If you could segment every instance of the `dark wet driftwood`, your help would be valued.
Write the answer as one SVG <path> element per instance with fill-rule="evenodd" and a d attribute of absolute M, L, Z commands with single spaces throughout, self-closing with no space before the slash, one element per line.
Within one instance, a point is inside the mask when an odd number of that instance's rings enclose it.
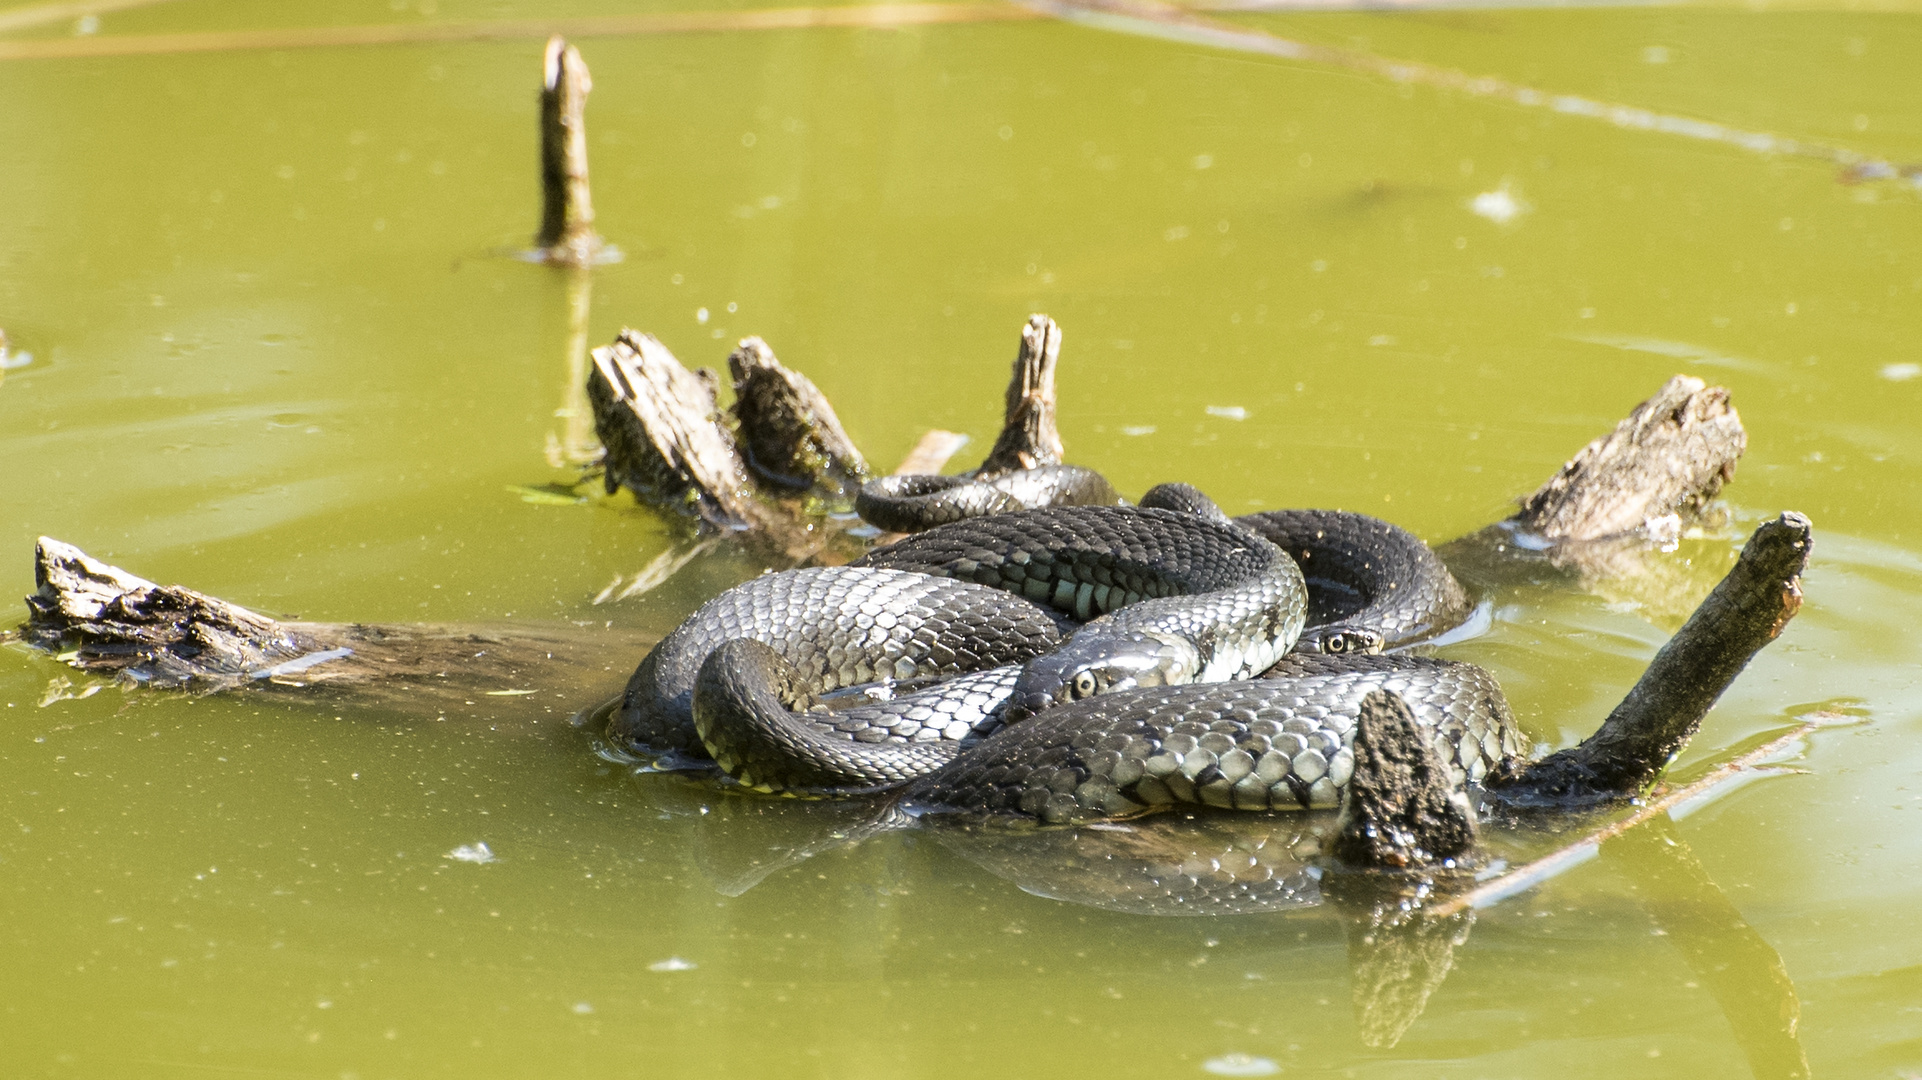
<path fill-rule="evenodd" d="M 829 401 L 808 377 L 781 364 L 761 337 L 747 337 L 727 358 L 736 396 L 730 411 L 745 460 L 757 477 L 780 488 L 798 492 L 814 490 L 837 500 L 849 500 L 870 472 L 867 462 L 843 428 Z"/>
<path fill-rule="evenodd" d="M 1637 684 L 1592 736 L 1579 745 L 1535 762 L 1504 761 L 1483 783 L 1498 800 L 1513 806 L 1570 806 L 1615 801 L 1634 796 L 1652 782 L 1692 736 L 1709 709 L 1756 652 L 1776 638 L 1801 606 L 1800 576 L 1806 567 L 1812 542 L 1810 524 L 1802 514 L 1787 512 L 1757 528 L 1730 573 L 1656 656 Z"/>
<path fill-rule="evenodd" d="M 486 696 L 544 695 L 568 700 L 621 685 L 635 656 L 653 640 L 599 626 L 545 625 L 456 626 L 351 624 L 280 621 L 178 585 L 161 586 L 90 557 L 73 546 L 43 537 L 36 546 L 36 592 L 27 598 L 30 619 L 19 631 L 24 641 L 61 656 L 78 669 L 144 686 L 205 693 L 247 686 L 303 691 L 334 691 L 361 706 L 382 706 L 417 714 L 462 710 Z"/>
<path fill-rule="evenodd" d="M 1451 787 L 1449 768 L 1442 762 L 1405 702 L 1391 692 L 1377 691 L 1362 699 L 1352 745 L 1355 769 L 1343 795 L 1341 816 L 1331 847 L 1331 854 L 1352 866 L 1414 868 L 1451 860 L 1470 852 L 1476 841 L 1476 819 L 1464 793 Z"/>

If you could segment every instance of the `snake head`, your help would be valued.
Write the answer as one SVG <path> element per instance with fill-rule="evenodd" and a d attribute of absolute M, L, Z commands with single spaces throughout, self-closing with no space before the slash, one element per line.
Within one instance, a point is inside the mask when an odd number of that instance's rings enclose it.
<path fill-rule="evenodd" d="M 1089 697 L 1133 689 L 1191 682 L 1201 666 L 1194 645 L 1180 639 L 1139 632 L 1089 633 L 1084 630 L 1059 650 L 1028 662 L 1015 684 L 1006 716 L 1009 721 L 1026 718 L 1054 706 Z"/>
<path fill-rule="evenodd" d="M 1313 628 L 1304 632 L 1295 650 L 1302 652 L 1317 652 L 1334 655 L 1378 655 L 1385 650 L 1385 635 L 1378 630 L 1367 627 L 1343 625 Z"/>

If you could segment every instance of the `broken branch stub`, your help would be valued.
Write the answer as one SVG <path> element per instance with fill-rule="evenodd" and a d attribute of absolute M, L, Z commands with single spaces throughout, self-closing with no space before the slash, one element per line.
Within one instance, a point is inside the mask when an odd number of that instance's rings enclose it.
<path fill-rule="evenodd" d="M 75 649 L 77 666 L 97 672 L 120 674 L 151 686 L 217 688 L 309 653 L 313 645 L 274 620 L 235 605 L 177 586 L 161 586 L 94 559 L 74 546 L 42 536 L 35 546 L 36 593 L 26 598 L 30 616 L 21 633 L 25 641 L 49 651 Z"/>
<path fill-rule="evenodd" d="M 986 479 L 1013 471 L 1063 463 L 1064 448 L 1056 426 L 1055 374 L 1061 342 L 1061 329 L 1046 315 L 1034 314 L 1023 329 L 1022 338 L 1007 391 L 1004 426 L 992 450 L 973 474 Z"/>
<path fill-rule="evenodd" d="M 843 428 L 830 402 L 806 376 L 783 366 L 763 339 L 754 336 L 743 339 L 727 359 L 736 397 L 731 408 L 739 444 L 756 475 L 774 485 L 796 491 L 815 489 L 832 498 L 849 497 L 869 475 L 869 466 Z"/>
<path fill-rule="evenodd" d="M 543 694 L 618 687 L 632 661 L 653 640 L 628 638 L 596 626 L 484 625 L 450 626 L 282 622 L 179 585 L 162 586 L 95 559 L 70 544 L 42 536 L 35 548 L 36 593 L 27 598 L 29 617 L 19 636 L 82 671 L 148 687 L 206 693 L 250 686 L 294 691 L 327 690 L 335 703 L 421 715 L 460 710 L 479 701 L 491 713 L 502 697 L 517 698 L 537 686 Z"/>
<path fill-rule="evenodd" d="M 1638 532 L 1671 515 L 1686 519 L 1697 516 L 1731 478 L 1746 447 L 1746 434 L 1724 388 L 1707 386 L 1701 379 L 1677 374 L 1608 433 L 1588 444 L 1540 489 L 1523 499 L 1511 523 L 1553 541 L 1589 541 Z"/>
<path fill-rule="evenodd" d="M 1417 869 L 1465 854 L 1474 846 L 1477 831 L 1474 814 L 1464 795 L 1451 783 L 1451 774 L 1402 698 L 1387 691 L 1373 691 L 1361 701 L 1353 740 L 1354 772 L 1346 788 L 1331 853 L 1352 867 Z"/>
<path fill-rule="evenodd" d="M 1800 513 L 1786 512 L 1756 529 L 1733 568 L 1669 642 L 1664 645 L 1635 686 L 1591 737 L 1577 746 L 1532 763 L 1507 760 L 1486 778 L 1483 786 L 1500 801 L 1517 807 L 1586 805 L 1631 798 L 1652 783 L 1696 731 L 1704 715 L 1755 654 L 1779 635 L 1801 606 L 1800 576 L 1806 567 L 1812 542 L 1810 522 Z"/>
<path fill-rule="evenodd" d="M 743 527 L 767 524 L 771 512 L 754 499 L 744 463 L 726 426 L 718 421 L 712 385 L 684 367 L 655 337 L 625 328 L 613 344 L 593 350 L 594 369 L 586 383 L 597 435 L 606 449 L 604 481 L 609 494 L 624 486 L 651 505 L 672 508 L 724 527 Z"/>
<path fill-rule="evenodd" d="M 540 99 L 541 167 L 543 199 L 542 223 L 535 242 L 545 262 L 581 266 L 590 264 L 603 246 L 596 232 L 589 183 L 584 107 L 593 82 L 578 50 L 557 35 L 548 40 L 544 54 L 543 83 Z"/>

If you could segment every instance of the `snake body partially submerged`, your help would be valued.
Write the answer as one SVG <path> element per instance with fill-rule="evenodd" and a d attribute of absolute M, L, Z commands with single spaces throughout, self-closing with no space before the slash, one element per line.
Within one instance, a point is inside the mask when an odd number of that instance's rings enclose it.
<path fill-rule="evenodd" d="M 1284 661 L 1273 677 L 1214 685 L 1151 689 L 1066 705 L 986 739 L 905 788 L 903 802 L 910 810 L 1020 816 L 1058 823 L 1125 817 L 1182 804 L 1245 810 L 1333 809 L 1354 767 L 1347 745 L 1362 698 L 1382 688 L 1402 696 L 1461 783 L 1476 782 L 1499 760 L 1524 748 L 1500 687 L 1486 671 L 1474 665 L 1412 656 L 1333 657 L 1301 654 Z"/>
<path fill-rule="evenodd" d="M 712 600 L 658 646 L 637 671 L 608 732 L 618 746 L 679 766 L 709 757 L 734 779 L 764 790 L 831 793 L 907 786 L 904 798 L 914 809 L 1026 815 L 1050 822 L 1124 816 L 1182 803 L 1265 809 L 1331 806 L 1348 775 L 1343 741 L 1362 695 L 1384 686 L 1403 694 L 1467 783 L 1520 745 L 1498 687 L 1477 667 L 1409 657 L 1315 656 L 1395 648 L 1446 629 L 1468 611 L 1467 597 L 1421 542 L 1388 524 L 1358 515 L 1310 511 L 1275 512 L 1231 521 L 1194 489 L 1171 485 L 1149 493 L 1151 507 L 1071 506 L 963 518 L 874 551 L 849 567 L 767 575 Z M 1300 637 L 1308 651 L 1282 659 Z M 1305 584 L 1297 560 L 1316 574 Z"/>

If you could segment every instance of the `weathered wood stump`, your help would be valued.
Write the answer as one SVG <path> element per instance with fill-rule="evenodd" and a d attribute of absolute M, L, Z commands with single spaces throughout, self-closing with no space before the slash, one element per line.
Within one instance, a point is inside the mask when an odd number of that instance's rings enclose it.
<path fill-rule="evenodd" d="M 603 463 L 606 490 L 611 494 L 623 487 L 648 504 L 695 517 L 720 528 L 751 528 L 776 525 L 778 516 L 756 499 L 754 485 L 731 431 L 721 420 L 712 385 L 689 370 L 654 336 L 624 329 L 613 343 L 593 351 L 594 368 L 586 386 L 598 436 L 606 451 Z"/>
<path fill-rule="evenodd" d="M 1732 478 L 1748 440 L 1727 391 L 1686 375 L 1675 375 L 1649 400 L 1642 402 L 1611 432 L 1591 442 L 1539 489 L 1523 499 L 1511 524 L 1556 543 L 1596 541 L 1633 535 L 1659 539 L 1675 536 L 1681 522 L 1697 518 Z"/>
<path fill-rule="evenodd" d="M 1659 557 L 1695 526 L 1718 526 L 1715 498 L 1733 476 L 1748 439 L 1726 390 L 1677 374 L 1607 434 L 1591 442 L 1536 491 L 1520 500 L 1518 512 L 1503 521 L 1438 547 L 1438 554 L 1466 583 L 1488 589 L 1523 580 L 1566 583 L 1612 601 L 1632 603 L 1656 624 L 1675 625 L 1687 616 L 1705 595 L 1721 568 Z"/>
<path fill-rule="evenodd" d="M 736 397 L 730 411 L 747 466 L 764 482 L 792 492 L 814 491 L 839 502 L 849 501 L 870 472 L 867 463 L 843 428 L 829 401 L 807 377 L 782 365 L 761 337 L 747 337 L 727 359 Z"/>
<path fill-rule="evenodd" d="M 589 180 L 584 107 L 593 82 L 578 50 L 557 35 L 549 40 L 545 48 L 539 110 L 543 204 L 542 221 L 534 243 L 544 261 L 557 265 L 589 266 L 605 248 L 595 229 Z"/>
<path fill-rule="evenodd" d="M 1003 428 L 987 458 L 972 474 L 984 478 L 1041 466 L 1062 464 L 1065 451 L 1056 423 L 1055 377 L 1062 337 L 1059 326 L 1045 315 L 1035 314 L 1024 328 L 1007 391 Z"/>
<path fill-rule="evenodd" d="M 871 470 L 824 394 L 804 375 L 783 365 L 760 337 L 744 338 L 728 359 L 735 402 L 725 411 L 715 403 L 715 379 L 686 369 L 655 337 L 625 329 L 613 344 L 594 351 L 595 368 L 588 379 L 588 396 L 605 453 L 603 479 L 609 493 L 626 487 L 638 500 L 736 534 L 796 561 L 834 561 L 845 554 L 833 539 L 843 527 L 820 512 L 845 507 Z M 1060 328 L 1044 315 L 1034 315 L 1025 326 L 1007 392 L 1004 426 L 988 459 L 973 474 L 989 475 L 1061 461 L 1062 446 L 1055 420 L 1054 373 L 1060 346 Z M 929 433 L 899 472 L 935 472 L 967 439 L 951 433 Z"/>

